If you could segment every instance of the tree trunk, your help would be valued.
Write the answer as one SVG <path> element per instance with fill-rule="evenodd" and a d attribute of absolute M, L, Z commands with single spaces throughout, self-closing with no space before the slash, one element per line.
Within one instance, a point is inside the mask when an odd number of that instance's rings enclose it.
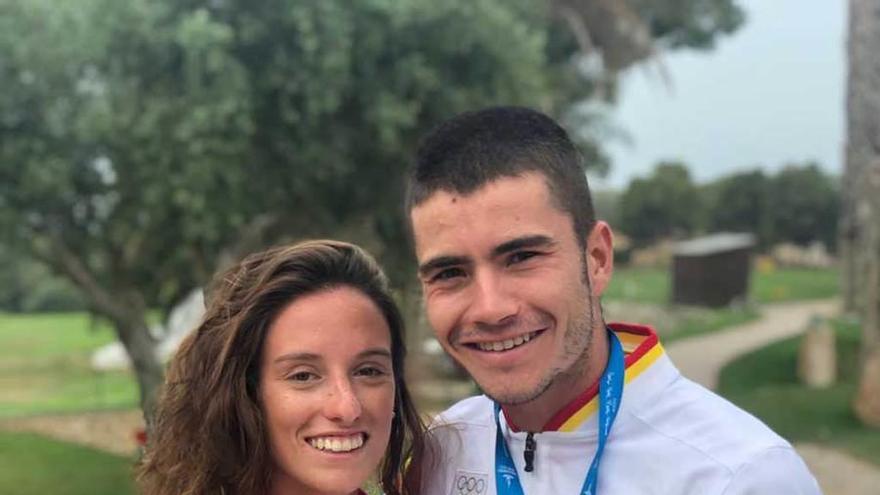
<path fill-rule="evenodd" d="M 129 357 L 139 386 L 139 395 L 140 403 L 148 431 L 152 426 L 159 389 L 164 380 L 164 369 L 157 353 L 156 342 L 150 334 L 142 313 L 123 320 L 115 320 L 115 330 Z"/>
<path fill-rule="evenodd" d="M 847 131 L 846 166 L 843 184 L 842 253 L 848 256 L 843 265 L 844 297 L 850 297 L 852 306 L 858 309 L 862 324 L 861 368 L 859 389 L 854 400 L 854 411 L 865 424 L 880 425 L 880 383 L 880 367 L 873 365 L 880 350 L 880 53 L 876 49 L 880 44 L 880 0 L 849 0 L 849 72 L 847 92 Z"/>
<path fill-rule="evenodd" d="M 840 261 L 840 281 L 842 305 L 842 310 L 848 314 L 855 314 L 858 310 L 858 291 L 857 287 L 858 281 L 857 263 L 855 258 L 856 224 L 854 216 L 854 187 L 847 178 L 845 174 L 841 186 L 842 200 L 838 231 L 838 257 Z"/>
<path fill-rule="evenodd" d="M 68 278 L 81 289 L 95 313 L 108 318 L 114 325 L 117 336 L 128 354 L 139 386 L 140 396 L 140 403 L 148 429 L 152 426 L 158 390 L 163 381 L 164 369 L 157 353 L 157 342 L 150 334 L 146 320 L 146 306 L 141 293 L 135 287 L 124 290 L 110 290 L 100 284 L 80 257 L 70 250 L 59 236 L 49 236 L 49 253 L 39 249 L 33 249 L 32 254 Z"/>

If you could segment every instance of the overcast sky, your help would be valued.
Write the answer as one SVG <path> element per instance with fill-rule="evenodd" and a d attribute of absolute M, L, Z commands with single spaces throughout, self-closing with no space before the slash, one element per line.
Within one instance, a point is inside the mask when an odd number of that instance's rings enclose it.
<path fill-rule="evenodd" d="M 596 188 L 624 188 L 633 177 L 648 175 L 658 160 L 680 159 L 689 164 L 694 179 L 701 183 L 736 171 L 760 167 L 771 172 L 792 161 L 815 160 L 831 173 L 840 174 L 844 139 L 844 115 L 846 2 L 842 0 L 740 0 L 748 15 L 746 23 L 735 35 L 723 39 L 714 51 L 703 53 L 689 51 L 662 55 L 661 59 L 672 85 L 665 84 L 656 66 L 640 67 L 625 74 L 622 81 L 620 102 L 613 113 L 613 123 L 628 133 L 632 143 L 609 142 L 607 148 L 613 160 L 612 170 L 606 179 L 590 178 Z"/>

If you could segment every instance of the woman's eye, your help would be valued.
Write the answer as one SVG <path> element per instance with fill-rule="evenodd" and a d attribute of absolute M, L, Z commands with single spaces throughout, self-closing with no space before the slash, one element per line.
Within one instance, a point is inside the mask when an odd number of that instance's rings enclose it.
<path fill-rule="evenodd" d="M 366 367 L 358 370 L 357 374 L 360 376 L 371 377 L 378 377 L 383 376 L 387 374 L 384 370 L 376 367 Z"/>
<path fill-rule="evenodd" d="M 316 374 L 308 371 L 301 371 L 288 375 L 287 379 L 291 381 L 304 383 L 307 382 L 312 381 L 318 378 Z"/>

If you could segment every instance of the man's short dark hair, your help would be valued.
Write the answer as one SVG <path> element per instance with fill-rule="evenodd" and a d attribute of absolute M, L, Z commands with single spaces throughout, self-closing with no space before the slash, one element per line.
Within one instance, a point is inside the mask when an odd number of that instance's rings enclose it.
<path fill-rule="evenodd" d="M 595 223 L 595 216 L 583 165 L 579 153 L 563 128 L 548 116 L 532 109 L 517 107 L 492 107 L 455 116 L 432 130 L 422 141 L 417 152 L 416 162 L 410 173 L 406 198 L 407 213 L 438 191 L 444 191 L 467 195 L 495 180 L 506 177 L 518 177 L 530 172 L 540 173 L 545 179 L 555 206 L 570 215 L 577 240 L 583 247 L 587 235 Z"/>

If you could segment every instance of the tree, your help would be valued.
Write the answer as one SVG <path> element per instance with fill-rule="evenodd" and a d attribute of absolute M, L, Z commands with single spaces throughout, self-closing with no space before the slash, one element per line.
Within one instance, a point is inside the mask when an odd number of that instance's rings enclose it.
<path fill-rule="evenodd" d="M 11 252 L 0 244 L 0 311 L 19 312 L 40 312 L 80 311 L 85 308 L 80 294 L 67 279 L 53 275 L 45 265 L 30 258 L 27 253 Z"/>
<path fill-rule="evenodd" d="M 789 242 L 805 245 L 818 240 L 830 248 L 835 247 L 837 213 L 839 209 L 839 199 L 836 181 L 813 163 L 787 165 L 775 175 L 769 177 L 759 170 L 736 174 L 720 179 L 701 188 L 705 203 L 709 205 L 706 225 L 709 230 L 748 231 L 756 234 L 761 246 L 766 247 L 772 243 Z"/>
<path fill-rule="evenodd" d="M 839 205 L 839 193 L 833 180 L 814 163 L 807 163 L 803 165 L 787 165 L 769 181 L 767 204 L 768 208 L 771 238 L 775 242 L 786 241 L 804 245 L 814 241 L 820 241 L 830 248 L 835 246 Z"/>
<path fill-rule="evenodd" d="M 581 54 L 598 56 L 607 70 L 615 73 L 647 58 L 659 50 L 668 50 L 680 48 L 711 49 L 719 35 L 732 33 L 742 25 L 745 19 L 744 12 L 731 0 L 635 0 L 623 1 L 601 0 L 584 1 L 568 0 L 549 0 L 549 5 L 553 16 L 563 21 L 568 27 L 578 45 Z"/>
<path fill-rule="evenodd" d="M 220 48 L 229 41 L 229 34 L 195 13 L 172 22 L 160 22 L 162 10 L 146 2 L 118 3 L 99 1 L 57 6 L 54 2 L 3 2 L 1 52 L 11 55 L 2 64 L 3 95 L 0 99 L 0 210 L 4 241 L 24 250 L 76 284 L 93 312 L 111 321 L 133 364 L 145 410 L 150 412 L 155 389 L 161 383 L 162 372 L 145 319 L 149 306 L 168 307 L 214 267 L 214 245 L 230 243 L 242 213 L 233 208 L 236 191 L 227 185 L 244 170 L 222 170 L 217 164 L 245 151 L 249 120 L 240 116 L 246 104 L 242 74 Z"/>
<path fill-rule="evenodd" d="M 245 251 L 293 237 L 328 235 L 356 240 L 378 253 L 397 280 L 411 280 L 404 229 L 400 211 L 401 174 L 420 135 L 440 119 L 463 110 L 495 103 L 536 105 L 572 121 L 590 166 L 605 159 L 583 113 L 571 110 L 573 103 L 592 97 L 609 80 L 605 73 L 586 71 L 574 36 L 559 28 L 548 4 L 535 0 L 351 2 L 243 1 L 83 0 L 72 5 L 44 0 L 0 0 L 0 85 L 0 241 L 26 251 L 78 286 L 92 311 L 111 321 L 133 362 L 147 416 L 163 373 L 144 319 L 148 308 L 168 309 L 221 265 Z M 699 6 L 718 5 L 737 11 L 730 0 L 691 0 L 680 3 L 700 13 L 700 26 L 720 35 L 723 16 Z M 671 39 L 694 26 L 661 25 L 657 39 Z M 599 54 L 608 41 L 596 29 L 595 44 Z M 674 46 L 699 46 L 699 42 L 673 42 Z M 611 22 L 616 11 L 604 9 L 606 21 Z"/>
<path fill-rule="evenodd" d="M 660 162 L 650 178 L 638 178 L 633 180 L 621 198 L 621 229 L 641 245 L 663 237 L 687 235 L 693 233 L 698 224 L 701 200 L 698 189 L 691 180 L 687 167 L 681 162 Z"/>
<path fill-rule="evenodd" d="M 760 170 L 735 174 L 721 179 L 705 187 L 705 201 L 708 206 L 707 228 L 711 231 L 750 232 L 755 234 L 760 245 L 767 246 L 771 240 L 771 228 L 769 214 L 769 178 Z"/>
<path fill-rule="evenodd" d="M 842 280 L 845 307 L 859 311 L 862 325 L 860 385 L 854 403 L 855 413 L 865 423 L 880 427 L 880 325 L 880 58 L 875 49 L 880 41 L 880 14 L 876 1 L 864 0 L 850 0 L 848 45 L 849 71 L 847 86 L 847 128 L 846 161 L 842 192 L 843 206 L 841 216 L 840 240 L 843 259 Z"/>

